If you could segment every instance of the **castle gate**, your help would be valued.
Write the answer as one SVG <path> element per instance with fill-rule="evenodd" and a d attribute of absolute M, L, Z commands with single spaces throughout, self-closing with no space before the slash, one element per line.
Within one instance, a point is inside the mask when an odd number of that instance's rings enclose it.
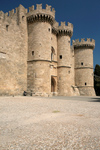
<path fill-rule="evenodd" d="M 53 95 L 54 95 L 54 94 L 56 91 L 56 81 L 54 77 L 51 77 L 51 91 Z"/>

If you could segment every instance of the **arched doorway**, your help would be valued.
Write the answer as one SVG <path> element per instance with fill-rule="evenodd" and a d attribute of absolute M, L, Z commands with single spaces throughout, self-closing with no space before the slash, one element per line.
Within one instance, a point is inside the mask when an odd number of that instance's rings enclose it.
<path fill-rule="evenodd" d="M 54 78 L 52 76 L 51 79 L 51 92 L 54 94 L 56 91 L 56 82 Z"/>

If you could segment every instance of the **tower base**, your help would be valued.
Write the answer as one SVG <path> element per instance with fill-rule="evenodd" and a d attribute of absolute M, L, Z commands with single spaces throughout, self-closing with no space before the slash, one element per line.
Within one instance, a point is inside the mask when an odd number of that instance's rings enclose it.
<path fill-rule="evenodd" d="M 81 96 L 96 96 L 95 92 L 94 87 L 90 87 L 86 86 L 88 87 L 78 87 L 79 91 Z"/>

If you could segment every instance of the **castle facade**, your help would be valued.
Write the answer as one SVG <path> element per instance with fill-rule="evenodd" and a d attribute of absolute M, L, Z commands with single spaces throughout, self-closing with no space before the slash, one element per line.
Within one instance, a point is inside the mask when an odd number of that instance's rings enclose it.
<path fill-rule="evenodd" d="M 73 41 L 73 45 L 71 47 L 71 38 L 73 34 L 73 26 L 71 23 L 65 24 L 65 22 L 61 22 L 61 25 L 58 24 L 55 19 L 55 9 L 50 6 L 46 5 L 46 9 L 42 9 L 42 4 L 38 4 L 35 10 L 33 5 L 31 8 L 30 6 L 29 11 L 21 5 L 15 10 L 9 11 L 9 13 L 5 13 L 0 10 L 0 95 L 22 95 L 25 90 L 30 95 L 48 96 L 52 95 L 73 96 L 80 95 L 89 96 L 93 96 L 95 95 L 93 79 L 93 50 L 95 46 L 95 41 L 92 39 L 81 39 L 81 41 L 77 40 Z"/>

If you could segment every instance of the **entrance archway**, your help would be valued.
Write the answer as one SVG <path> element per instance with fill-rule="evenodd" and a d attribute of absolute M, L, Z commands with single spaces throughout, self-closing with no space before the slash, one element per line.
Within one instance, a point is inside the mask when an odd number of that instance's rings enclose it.
<path fill-rule="evenodd" d="M 54 78 L 52 76 L 51 78 L 51 91 L 54 95 L 54 92 L 56 92 L 56 82 Z"/>

